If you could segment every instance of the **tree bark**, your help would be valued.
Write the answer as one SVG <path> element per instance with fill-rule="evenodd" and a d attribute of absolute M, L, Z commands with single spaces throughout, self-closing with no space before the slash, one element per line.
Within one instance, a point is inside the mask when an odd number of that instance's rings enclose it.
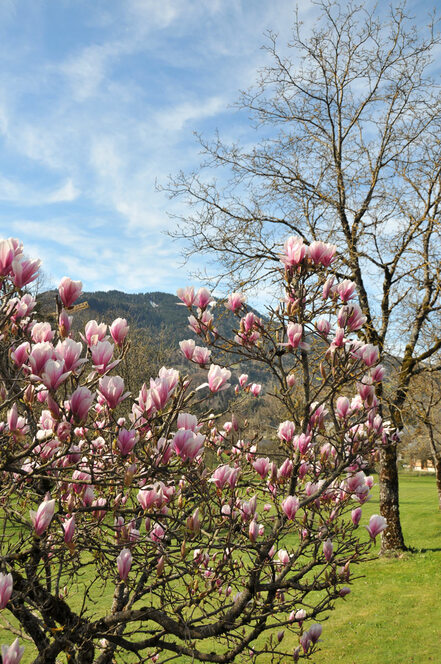
<path fill-rule="evenodd" d="M 381 452 L 380 459 L 380 513 L 387 521 L 388 526 L 382 534 L 381 548 L 380 552 L 403 551 L 407 549 L 405 545 L 401 526 L 399 510 L 399 490 L 397 460 L 397 448 L 395 444 L 386 446 Z"/>
<path fill-rule="evenodd" d="M 434 458 L 435 464 L 436 482 L 437 486 L 438 496 L 438 503 L 440 511 L 441 509 L 441 458 L 436 458 L 435 460 Z"/>

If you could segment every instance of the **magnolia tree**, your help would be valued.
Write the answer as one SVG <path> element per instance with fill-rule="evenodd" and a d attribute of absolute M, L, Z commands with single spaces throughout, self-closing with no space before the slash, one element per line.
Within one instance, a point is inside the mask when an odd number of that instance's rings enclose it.
<path fill-rule="evenodd" d="M 395 437 L 378 415 L 375 387 L 383 375 L 376 349 L 353 338 L 364 322 L 351 281 L 337 282 L 330 273 L 336 247 L 318 241 L 307 245 L 295 237 L 287 239 L 281 258 L 280 278 L 286 291 L 278 306 L 264 320 L 247 311 L 244 295 L 232 292 L 224 303 L 238 321 L 231 340 L 217 332 L 212 298 L 207 290 L 182 289 L 177 294 L 189 311 L 190 328 L 200 339 L 183 339 L 180 349 L 187 359 L 207 371 L 207 381 L 202 385 L 168 367 L 130 396 L 117 372 L 120 360 L 128 350 L 126 320 L 117 318 L 110 327 L 91 320 L 76 340 L 69 311 L 81 292 L 81 284 L 64 277 L 59 288 L 57 326 L 35 317 L 36 301 L 23 289 L 36 278 L 39 262 L 25 259 L 21 243 L 11 239 L 0 242 L 1 307 L 0 330 L 1 413 L 0 434 L 0 604 L 2 622 L 11 637 L 2 648 L 3 664 L 18 663 L 25 648 L 34 664 L 54 664 L 62 653 L 73 663 L 164 662 L 185 657 L 210 662 L 298 660 L 315 654 L 322 631 L 320 621 L 336 600 L 347 595 L 354 565 L 365 559 L 373 540 L 387 525 L 377 514 L 367 523 L 361 514 L 373 481 L 364 473 L 379 449 Z M 273 375 L 272 392 L 287 414 L 274 433 L 279 442 L 279 454 L 270 460 L 259 453 L 258 436 L 236 417 L 211 412 L 210 397 L 225 389 L 256 399 L 261 388 L 245 375 L 232 376 L 237 360 L 265 363 Z"/>

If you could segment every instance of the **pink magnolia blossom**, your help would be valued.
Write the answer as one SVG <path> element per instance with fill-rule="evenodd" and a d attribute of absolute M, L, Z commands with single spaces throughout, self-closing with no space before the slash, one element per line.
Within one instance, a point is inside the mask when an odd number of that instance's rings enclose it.
<path fill-rule="evenodd" d="M 285 242 L 284 247 L 284 252 L 279 260 L 288 268 L 296 267 L 302 262 L 307 253 L 308 248 L 304 243 L 302 238 L 294 236 L 290 236 Z"/>
<path fill-rule="evenodd" d="M 117 566 L 119 575 L 122 581 L 126 581 L 128 577 L 132 564 L 132 555 L 129 549 L 126 548 L 122 550 L 117 559 Z"/>
<path fill-rule="evenodd" d="M 371 539 L 375 540 L 376 536 L 385 530 L 387 526 L 387 522 L 385 518 L 379 515 L 372 515 L 370 518 L 369 525 L 365 526 L 371 538 Z"/>
<path fill-rule="evenodd" d="M 16 322 L 26 317 L 32 312 L 36 305 L 36 301 L 30 293 L 25 293 L 21 298 L 17 297 L 10 299 L 7 305 L 7 311 L 13 321 Z"/>
<path fill-rule="evenodd" d="M 173 438 L 173 445 L 176 452 L 183 460 L 193 460 L 198 455 L 202 448 L 205 436 L 199 433 L 195 434 L 193 431 L 185 429 L 179 429 Z"/>
<path fill-rule="evenodd" d="M 63 341 L 58 343 L 55 349 L 56 354 L 58 358 L 64 361 L 64 367 L 66 371 L 76 372 L 88 360 L 80 358 L 83 348 L 82 342 L 76 342 L 72 339 L 68 338 Z"/>
<path fill-rule="evenodd" d="M 252 331 L 257 325 L 258 328 L 261 324 L 261 320 L 253 312 L 249 312 L 242 318 L 240 323 L 242 330 L 248 333 Z"/>
<path fill-rule="evenodd" d="M 279 344 L 282 346 L 286 346 L 294 349 L 299 348 L 306 350 L 309 348 L 309 345 L 302 341 L 303 332 L 303 328 L 300 324 L 296 323 L 290 322 L 287 327 L 287 343 Z"/>
<path fill-rule="evenodd" d="M 195 415 L 187 413 L 179 413 L 177 420 L 177 428 L 179 429 L 183 428 L 184 429 L 190 430 L 196 433 L 199 431 L 202 425 L 199 425 L 197 418 Z"/>
<path fill-rule="evenodd" d="M 346 482 L 347 490 L 352 493 L 356 491 L 359 487 L 364 486 L 366 482 L 365 483 L 366 477 L 364 471 L 359 471 L 347 477 Z"/>
<path fill-rule="evenodd" d="M 119 376 L 103 376 L 99 381 L 99 392 L 106 401 L 109 408 L 113 409 L 123 401 L 129 395 L 129 391 L 124 393 L 124 380 Z"/>
<path fill-rule="evenodd" d="M 12 263 L 15 257 L 15 253 L 13 245 L 11 239 L 6 239 L 0 240 L 0 276 L 6 276 L 11 273 Z"/>
<path fill-rule="evenodd" d="M 195 297 L 194 302 L 201 310 L 205 310 L 212 300 L 212 296 L 210 292 L 205 288 L 200 288 L 197 292 Z"/>
<path fill-rule="evenodd" d="M 177 296 L 182 302 L 184 304 L 188 307 L 192 307 L 195 301 L 194 287 L 187 287 L 185 288 L 179 288 L 176 292 Z"/>
<path fill-rule="evenodd" d="M 372 383 L 372 378 L 369 376 L 364 376 L 361 383 L 357 383 L 357 389 L 360 396 L 363 401 L 371 401 L 375 393 L 375 389 Z"/>
<path fill-rule="evenodd" d="M 93 344 L 91 351 L 93 367 L 100 375 L 112 369 L 118 364 L 118 360 L 112 362 L 114 350 L 114 345 L 106 340 L 102 341 L 98 341 L 94 346 Z"/>
<path fill-rule="evenodd" d="M 52 432 L 56 423 L 50 411 L 48 410 L 43 410 L 40 415 L 39 422 L 40 429 L 44 431 L 48 431 Z"/>
<path fill-rule="evenodd" d="M 161 411 L 167 403 L 172 393 L 167 377 L 162 378 L 150 379 L 150 388 L 149 392 L 153 403 L 157 411 Z"/>
<path fill-rule="evenodd" d="M 53 517 L 55 508 L 55 499 L 50 500 L 45 500 L 41 503 L 36 512 L 32 510 L 30 512 L 31 519 L 35 532 L 37 536 L 41 536 L 43 532 L 47 529 Z"/>
<path fill-rule="evenodd" d="M 161 508 L 166 501 L 166 497 L 164 495 L 163 488 L 158 484 L 153 487 L 149 489 L 143 489 L 139 491 L 137 495 L 137 499 L 143 510 L 149 510 L 153 507 Z"/>
<path fill-rule="evenodd" d="M 299 623 L 301 626 L 306 617 L 306 612 L 304 609 L 300 609 L 295 612 L 294 617 L 295 621 Z"/>
<path fill-rule="evenodd" d="M 59 316 L 58 325 L 61 338 L 65 338 L 69 336 L 71 330 L 73 318 L 71 315 L 70 317 L 64 309 Z"/>
<path fill-rule="evenodd" d="M 55 333 L 51 328 L 50 322 L 38 322 L 33 325 L 31 333 L 32 340 L 36 343 L 49 341 L 48 342 L 52 341 Z"/>
<path fill-rule="evenodd" d="M 129 327 L 126 319 L 122 318 L 116 318 L 112 323 L 109 329 L 113 340 L 119 346 L 117 347 L 122 347 L 129 331 Z"/>
<path fill-rule="evenodd" d="M 335 332 L 335 336 L 332 342 L 333 346 L 337 348 L 342 347 L 344 344 L 344 328 L 338 326 Z"/>
<path fill-rule="evenodd" d="M 156 572 L 158 577 L 160 577 L 162 574 L 164 570 L 165 564 L 165 559 L 163 555 L 159 558 L 156 568 Z"/>
<path fill-rule="evenodd" d="M 337 317 L 337 323 L 340 328 L 344 328 L 346 325 L 348 314 L 348 307 L 346 306 L 342 306 L 339 311 Z"/>
<path fill-rule="evenodd" d="M 85 339 L 89 347 L 91 347 L 98 343 L 99 341 L 103 341 L 106 337 L 107 329 L 107 325 L 104 323 L 98 324 L 95 320 L 91 320 L 86 324 L 85 329 L 85 334 L 83 339 Z"/>
<path fill-rule="evenodd" d="M 248 379 L 248 375 L 246 374 L 241 374 L 241 375 L 238 380 L 239 382 L 240 387 L 244 388 L 246 386 Z"/>
<path fill-rule="evenodd" d="M 34 376 L 40 376 L 46 364 L 49 359 L 56 359 L 56 354 L 52 345 L 48 342 L 41 342 L 43 343 L 38 343 L 32 346 L 29 358 L 28 363 Z"/>
<path fill-rule="evenodd" d="M 210 360 L 211 354 L 211 350 L 204 347 L 196 346 L 194 352 L 192 359 L 193 361 L 201 366 L 205 366 Z"/>
<path fill-rule="evenodd" d="M 336 289 L 341 299 L 346 304 L 350 299 L 354 297 L 356 293 L 356 284 L 350 280 L 346 279 L 337 285 Z"/>
<path fill-rule="evenodd" d="M 228 295 L 227 303 L 225 303 L 225 307 L 233 312 L 236 312 L 241 309 L 243 305 L 246 301 L 246 297 L 243 293 L 239 292 L 234 292 Z"/>
<path fill-rule="evenodd" d="M 167 381 L 170 393 L 174 390 L 179 380 L 179 373 L 177 370 L 170 368 L 162 367 L 159 372 L 158 377 Z"/>
<path fill-rule="evenodd" d="M 253 461 L 252 465 L 255 471 L 264 479 L 268 474 L 270 466 L 270 461 L 268 457 L 264 458 L 259 458 L 254 461 Z"/>
<path fill-rule="evenodd" d="M 286 550 L 282 549 L 277 552 L 277 557 L 280 563 L 285 566 L 290 563 L 290 556 Z"/>
<path fill-rule="evenodd" d="M 15 365 L 19 368 L 23 366 L 27 362 L 29 355 L 30 350 L 30 346 L 29 342 L 25 341 L 18 346 L 15 350 L 11 351 L 11 358 Z"/>
<path fill-rule="evenodd" d="M 373 366 L 378 361 L 379 357 L 379 352 L 378 347 L 371 344 L 365 344 L 359 349 L 358 354 L 365 364 L 369 367 Z"/>
<path fill-rule="evenodd" d="M 19 664 L 20 661 L 24 653 L 25 648 L 20 646 L 19 645 L 19 640 L 17 637 L 14 642 L 10 646 L 2 645 L 2 660 L 3 664 Z"/>
<path fill-rule="evenodd" d="M 255 494 L 249 501 L 242 501 L 240 505 L 241 510 L 242 514 L 242 520 L 247 521 L 255 517 L 257 506 L 257 498 Z"/>
<path fill-rule="evenodd" d="M 383 421 L 380 415 L 378 414 L 373 417 L 374 418 L 368 420 L 368 427 L 373 429 L 372 430 L 377 434 L 381 434 L 382 433 L 384 428 L 383 425 Z"/>
<path fill-rule="evenodd" d="M 241 329 L 245 332 L 250 332 L 257 326 L 261 325 L 261 320 L 251 311 L 250 311 L 241 319 L 240 324 Z"/>
<path fill-rule="evenodd" d="M 36 279 L 41 262 L 40 260 L 28 260 L 18 255 L 12 262 L 13 281 L 15 286 L 20 289 L 24 286 L 30 283 Z"/>
<path fill-rule="evenodd" d="M 29 426 L 25 417 L 18 415 L 17 405 L 15 402 L 11 408 L 7 413 L 7 426 L 9 431 L 13 434 L 21 439 L 29 430 Z"/>
<path fill-rule="evenodd" d="M 307 653 L 311 644 L 311 639 L 308 632 L 304 632 L 300 638 L 299 640 L 305 654 Z"/>
<path fill-rule="evenodd" d="M 63 521 L 62 525 L 64 533 L 64 542 L 68 544 L 72 542 L 75 530 L 75 514 L 69 518 Z"/>
<path fill-rule="evenodd" d="M 295 496 L 289 495 L 282 503 L 282 509 L 289 520 L 294 520 L 296 512 L 298 511 L 300 503 L 299 499 Z"/>
<path fill-rule="evenodd" d="M 230 488 L 234 488 L 236 483 L 239 472 L 239 468 L 233 468 L 227 465 L 224 465 L 217 467 L 209 481 L 214 483 L 218 489 L 223 489 L 226 484 L 228 484 Z"/>
<path fill-rule="evenodd" d="M 321 333 L 326 336 L 329 333 L 330 329 L 330 325 L 329 321 L 323 318 L 322 318 L 317 321 L 316 326 L 317 330 Z"/>
<path fill-rule="evenodd" d="M 234 339 L 237 344 L 244 346 L 254 346 L 259 340 L 261 336 L 260 332 L 255 329 L 248 332 L 239 332 L 239 334 L 235 335 Z"/>
<path fill-rule="evenodd" d="M 323 551 L 325 558 L 327 562 L 331 562 L 330 561 L 333 555 L 333 546 L 332 542 L 330 538 L 328 538 L 323 544 Z"/>
<path fill-rule="evenodd" d="M 310 427 L 316 426 L 321 427 L 328 413 L 323 403 L 317 407 L 316 401 L 310 405 L 311 416 L 310 417 Z"/>
<path fill-rule="evenodd" d="M 347 315 L 346 326 L 349 331 L 356 331 L 360 329 L 365 323 L 367 319 L 365 315 L 363 315 L 361 310 L 358 304 L 353 303 L 350 305 L 348 305 L 347 310 L 348 310 Z"/>
<path fill-rule="evenodd" d="M 160 543 L 163 538 L 164 538 L 166 533 L 165 530 L 162 525 L 158 523 L 155 526 L 150 533 L 150 539 L 154 542 Z"/>
<path fill-rule="evenodd" d="M 64 363 L 63 359 L 61 361 L 49 359 L 46 363 L 43 371 L 41 375 L 41 379 L 44 385 L 50 390 L 56 390 L 66 379 L 70 375 L 69 371 L 65 372 Z"/>
<path fill-rule="evenodd" d="M 322 294 L 322 299 L 325 300 L 329 297 L 330 294 L 333 294 L 334 290 L 334 282 L 335 278 L 332 274 L 326 281 L 323 287 Z"/>
<path fill-rule="evenodd" d="M 95 497 L 95 491 L 93 486 L 87 486 L 84 491 L 82 499 L 85 507 L 89 507 L 93 504 Z"/>
<path fill-rule="evenodd" d="M 211 392 L 216 393 L 224 390 L 231 386 L 227 381 L 231 376 L 231 371 L 225 368 L 221 367 L 217 365 L 211 364 L 208 373 L 208 383 L 205 383 L 197 388 L 199 389 L 203 387 L 208 386 Z"/>
<path fill-rule="evenodd" d="M 311 441 L 311 435 L 302 433 L 294 438 L 293 441 L 294 448 L 297 449 L 303 456 L 308 451 Z"/>
<path fill-rule="evenodd" d="M 236 344 L 237 343 L 244 346 L 254 346 L 261 337 L 260 331 L 262 326 L 262 321 L 253 312 L 249 312 L 241 319 L 238 333 L 235 337 Z"/>
<path fill-rule="evenodd" d="M 370 374 L 373 381 L 374 382 L 380 382 L 383 380 L 385 373 L 385 368 L 381 365 L 377 365 L 377 366 L 370 369 Z"/>
<path fill-rule="evenodd" d="M 286 377 L 287 386 L 291 389 L 296 384 L 297 380 L 295 374 L 291 373 Z"/>
<path fill-rule="evenodd" d="M 198 335 L 201 335 L 205 330 L 204 326 L 195 318 L 196 317 L 192 315 L 188 317 L 189 326 L 188 326 L 191 331 Z M 212 320 L 206 322 L 210 324 L 211 326 Z M 209 329 L 209 325 L 207 325 L 207 329 Z M 208 313 L 209 312 L 204 312 L 204 314 Z"/>
<path fill-rule="evenodd" d="M 63 277 L 58 288 L 60 298 L 65 308 L 70 308 L 74 303 L 78 299 L 82 293 L 82 281 L 74 281 L 67 277 Z"/>
<path fill-rule="evenodd" d="M 199 514 L 199 508 L 196 508 L 192 515 L 187 518 L 186 525 L 187 528 L 192 534 L 197 535 L 200 531 L 201 526 L 201 522 Z"/>
<path fill-rule="evenodd" d="M 159 463 L 167 465 L 174 452 L 173 448 L 170 441 L 163 437 L 158 440 L 156 447 L 156 451 L 158 455 L 156 462 L 157 464 Z"/>
<path fill-rule="evenodd" d="M 290 421 L 285 421 L 279 424 L 277 435 L 280 439 L 288 442 L 292 442 L 294 436 L 295 430 L 295 426 L 294 422 Z"/>
<path fill-rule="evenodd" d="M 347 397 L 342 396 L 337 399 L 336 406 L 335 410 L 337 418 L 344 419 L 350 415 L 350 403 Z"/>
<path fill-rule="evenodd" d="M 279 469 L 278 472 L 278 478 L 282 478 L 286 479 L 290 477 L 292 473 L 293 467 L 293 463 L 288 457 L 282 464 Z"/>
<path fill-rule="evenodd" d="M 188 360 L 192 360 L 195 348 L 195 341 L 192 339 L 187 339 L 189 340 L 184 340 L 180 341 L 179 345 L 182 353 Z"/>
<path fill-rule="evenodd" d="M 363 508 L 359 507 L 351 511 L 351 519 L 354 525 L 358 526 L 361 519 L 362 513 L 362 509 Z"/>
<path fill-rule="evenodd" d="M 93 517 L 99 521 L 100 521 L 104 518 L 106 514 L 106 510 L 104 509 L 94 509 L 92 512 Z M 107 502 L 106 498 L 102 497 L 96 498 L 98 499 L 93 500 L 92 505 L 94 507 L 99 507 L 97 508 L 105 507 L 107 506 Z"/>
<path fill-rule="evenodd" d="M 13 586 L 13 579 L 10 573 L 6 574 L 0 573 L 0 610 L 6 607 L 12 594 Z"/>
<path fill-rule="evenodd" d="M 308 631 L 309 637 L 314 645 L 319 639 L 322 633 L 322 626 L 317 623 L 312 625 L 311 626 Z"/>
<path fill-rule="evenodd" d="M 94 397 L 91 391 L 85 387 L 78 387 L 72 394 L 70 400 L 70 410 L 77 422 L 82 423 L 86 421 L 89 411 L 94 401 Z"/>
<path fill-rule="evenodd" d="M 251 394 L 255 397 L 259 396 L 260 393 L 262 388 L 261 384 L 252 383 L 249 387 L 249 390 Z"/>
<path fill-rule="evenodd" d="M 118 434 L 117 441 L 117 445 L 119 450 L 123 456 L 127 456 L 131 452 L 134 447 L 136 443 L 136 430 L 128 430 L 124 428 L 121 428 Z"/>
<path fill-rule="evenodd" d="M 329 267 L 332 262 L 333 262 L 337 248 L 336 245 L 326 243 L 319 241 L 313 241 L 308 248 L 308 252 L 309 256 L 315 265 L 321 264 L 325 267 Z"/>
<path fill-rule="evenodd" d="M 14 318 L 17 319 L 23 318 L 30 315 L 29 314 L 33 311 L 37 304 L 37 303 L 33 296 L 29 293 L 25 293 L 18 302 L 18 306 L 16 307 L 15 312 Z"/>
<path fill-rule="evenodd" d="M 254 519 L 250 521 L 248 532 L 249 538 L 251 542 L 255 543 L 259 534 L 259 526 L 255 520 Z"/>

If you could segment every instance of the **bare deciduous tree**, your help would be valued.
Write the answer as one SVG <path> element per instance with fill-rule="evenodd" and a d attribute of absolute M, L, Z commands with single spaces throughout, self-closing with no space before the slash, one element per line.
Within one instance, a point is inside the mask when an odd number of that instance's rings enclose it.
<path fill-rule="evenodd" d="M 403 6 L 392 7 L 386 18 L 357 5 L 321 0 L 318 4 L 321 14 L 308 39 L 297 15 L 288 48 L 280 48 L 275 34 L 268 33 L 269 64 L 261 71 L 255 88 L 241 94 L 240 107 L 250 113 L 259 138 L 251 148 L 224 144 L 218 136 L 212 141 L 199 138 L 206 158 L 198 172 L 174 176 L 168 186 L 171 196 L 183 196 L 193 208 L 175 235 L 187 239 L 186 257 L 205 251 L 219 265 L 219 277 L 255 285 L 271 279 L 279 259 L 280 243 L 289 234 L 337 243 L 343 256 L 339 267 L 341 274 L 355 281 L 367 324 L 362 340 L 378 345 L 382 353 L 400 355 L 394 389 L 388 403 L 389 416 L 397 427 L 402 428 L 402 411 L 412 375 L 441 348 L 441 340 L 437 334 L 424 335 L 425 330 L 438 325 L 440 302 L 440 249 L 441 98 L 439 85 L 431 79 L 433 57 L 440 41 L 433 21 L 423 30 L 417 28 Z M 399 517 L 396 448 L 390 447 L 382 453 L 380 477 L 381 511 L 390 525 L 383 539 L 383 550 L 405 548 Z"/>
<path fill-rule="evenodd" d="M 431 372 L 429 367 L 427 371 L 416 377 L 412 380 L 409 391 L 408 408 L 416 423 L 415 431 L 418 436 L 419 433 L 420 442 L 428 448 L 428 454 L 432 457 L 433 465 L 435 470 L 438 495 L 439 508 L 441 511 L 441 396 L 439 376 L 435 373 Z"/>

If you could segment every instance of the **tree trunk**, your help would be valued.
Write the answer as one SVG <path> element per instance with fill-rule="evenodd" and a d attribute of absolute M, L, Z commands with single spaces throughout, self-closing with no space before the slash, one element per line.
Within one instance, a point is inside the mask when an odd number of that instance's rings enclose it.
<path fill-rule="evenodd" d="M 382 554 L 388 551 L 405 551 L 406 549 L 401 527 L 399 511 L 399 494 L 397 460 L 397 449 L 396 445 L 389 445 L 381 450 L 380 457 L 380 513 L 387 521 L 387 529 L 382 533 L 381 552 Z"/>
<path fill-rule="evenodd" d="M 435 458 L 434 460 L 435 464 L 436 482 L 437 486 L 438 496 L 439 509 L 441 510 L 441 458 Z"/>

